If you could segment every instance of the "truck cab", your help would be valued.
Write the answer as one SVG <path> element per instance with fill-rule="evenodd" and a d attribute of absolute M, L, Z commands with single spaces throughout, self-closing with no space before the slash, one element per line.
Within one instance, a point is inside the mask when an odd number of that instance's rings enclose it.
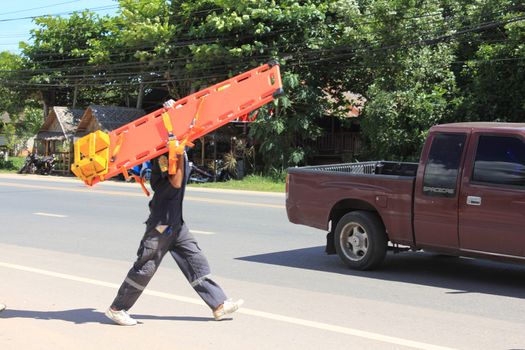
<path fill-rule="evenodd" d="M 423 150 L 416 178 L 414 198 L 414 241 L 419 248 L 455 252 L 461 255 L 491 255 L 495 257 L 520 259 L 524 257 L 525 231 L 525 124 L 497 123 L 459 123 L 432 127 Z"/>
<path fill-rule="evenodd" d="M 327 230 L 327 252 L 336 252 L 349 267 L 363 270 L 378 267 L 385 257 L 388 241 L 394 247 L 402 245 L 414 250 L 434 251 L 451 255 L 467 256 L 525 263 L 525 124 L 476 122 L 438 125 L 431 128 L 418 163 L 387 162 L 382 161 L 289 169 L 287 192 L 287 213 L 291 222 Z"/>

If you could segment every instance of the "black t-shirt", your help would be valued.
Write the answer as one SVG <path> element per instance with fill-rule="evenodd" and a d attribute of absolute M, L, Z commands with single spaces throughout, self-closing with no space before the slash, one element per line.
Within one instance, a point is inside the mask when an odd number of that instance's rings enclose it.
<path fill-rule="evenodd" d="M 178 232 L 184 222 L 182 213 L 183 207 L 183 201 L 186 184 L 189 173 L 189 166 L 186 153 L 184 153 L 184 179 L 181 188 L 174 188 L 169 181 L 168 175 L 168 155 L 164 154 L 152 160 L 151 165 L 151 173 L 150 184 L 154 192 L 152 200 L 149 203 L 150 215 L 146 223 L 148 232 L 159 225 L 168 225 L 172 227 L 173 232 Z"/>

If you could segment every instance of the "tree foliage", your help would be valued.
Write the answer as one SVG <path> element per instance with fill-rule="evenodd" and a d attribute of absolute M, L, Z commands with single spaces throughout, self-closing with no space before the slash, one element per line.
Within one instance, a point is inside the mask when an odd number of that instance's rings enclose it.
<path fill-rule="evenodd" d="M 19 56 L 8 52 L 0 52 L 0 114 L 5 112 L 15 116 L 20 112 L 23 107 L 21 101 L 22 97 L 21 91 L 10 83 L 14 80 L 18 70 L 22 69 L 22 61 Z"/>
<path fill-rule="evenodd" d="M 457 42 L 460 47 L 457 51 L 458 63 L 454 66 L 459 87 L 464 98 L 456 117 L 468 120 L 525 122 L 525 3 L 510 0 L 484 1 L 484 2 L 462 1 L 463 6 L 456 11 L 464 16 L 465 25 L 472 26 L 477 23 L 482 23 L 490 29 L 479 31 L 474 31 L 458 38 Z"/>
<path fill-rule="evenodd" d="M 37 98 L 46 105 L 64 105 L 113 104 L 133 106 L 140 103 L 142 96 L 158 89 L 168 90 L 171 97 L 177 99 L 204 87 L 274 59 L 280 61 L 286 94 L 273 105 L 261 109 L 251 129 L 251 136 L 257 143 L 267 169 L 283 169 L 291 165 L 304 164 L 313 151 L 304 145 L 322 135 L 320 120 L 327 117 L 345 118 L 340 107 L 347 107 L 342 93 L 351 92 L 362 96 L 366 102 L 360 121 L 368 152 L 363 157 L 369 158 L 416 159 L 430 125 L 447 122 L 477 120 L 525 121 L 525 5 L 516 0 L 283 0 L 119 0 L 120 9 L 115 16 L 101 16 L 87 10 L 64 17 L 41 17 L 36 19 L 32 42 L 23 44 L 21 57 L 5 54 L 0 58 L 2 68 L 0 106 L 4 110 L 23 110 L 20 102 Z"/>

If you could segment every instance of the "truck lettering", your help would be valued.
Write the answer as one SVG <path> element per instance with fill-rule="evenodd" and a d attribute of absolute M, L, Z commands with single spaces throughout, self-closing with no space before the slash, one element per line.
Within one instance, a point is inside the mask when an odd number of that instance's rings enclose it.
<path fill-rule="evenodd" d="M 455 190 L 450 188 L 433 187 L 425 186 L 424 185 L 423 190 L 424 192 L 428 192 L 444 194 L 449 194 L 453 195 L 455 192 Z"/>

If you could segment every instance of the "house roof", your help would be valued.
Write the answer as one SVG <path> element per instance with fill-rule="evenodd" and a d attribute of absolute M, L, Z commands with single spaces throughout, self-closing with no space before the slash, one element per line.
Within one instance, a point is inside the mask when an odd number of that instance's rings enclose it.
<path fill-rule="evenodd" d="M 83 109 L 74 109 L 66 107 L 55 106 L 50 111 L 44 123 L 38 132 L 37 139 L 44 139 L 51 140 L 64 139 L 72 136 L 83 114 Z M 53 124 L 55 120 L 57 120 L 62 130 L 61 132 L 54 130 L 48 130 Z"/>
<path fill-rule="evenodd" d="M 5 112 L 0 115 L 0 122 L 2 122 L 9 123 L 10 121 L 10 117 L 8 113 L 6 112 Z"/>
<path fill-rule="evenodd" d="M 90 122 L 94 117 L 103 131 L 112 131 L 146 114 L 145 110 L 125 107 L 92 105 L 86 109 L 78 126 L 77 131 L 80 132 L 87 130 Z"/>
<path fill-rule="evenodd" d="M 359 117 L 366 101 L 364 97 L 358 94 L 349 92 L 342 92 L 342 98 L 343 100 L 339 107 L 334 110 L 328 110 L 327 113 L 332 114 L 336 112 L 343 113 L 344 117 L 348 118 Z M 329 102 L 334 103 L 334 104 L 339 102 L 339 100 L 331 94 L 325 91 L 325 93 Z"/>
<path fill-rule="evenodd" d="M 73 109 L 65 107 L 54 107 L 53 109 L 66 134 L 72 134 L 76 129 L 85 110 L 79 109 Z"/>

